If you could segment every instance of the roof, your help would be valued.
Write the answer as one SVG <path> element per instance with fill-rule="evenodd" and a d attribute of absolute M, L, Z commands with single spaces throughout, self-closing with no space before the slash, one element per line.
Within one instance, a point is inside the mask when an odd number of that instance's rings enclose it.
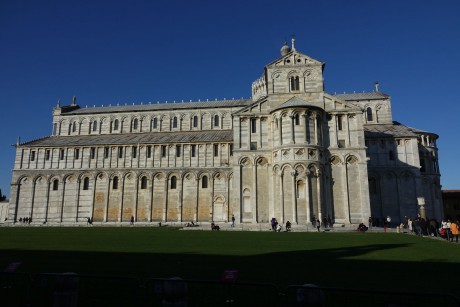
<path fill-rule="evenodd" d="M 379 92 L 371 92 L 369 93 L 360 93 L 340 94 L 334 94 L 333 96 L 339 99 L 344 100 L 354 101 L 359 100 L 372 100 L 385 99 L 390 98 L 390 96 L 386 94 Z"/>
<path fill-rule="evenodd" d="M 275 110 L 278 109 L 286 108 L 291 107 L 304 107 L 309 105 L 308 102 L 297 97 L 293 97 L 287 101 L 276 108 Z"/>
<path fill-rule="evenodd" d="M 129 112 L 148 111 L 168 110 L 187 109 L 217 108 L 230 107 L 243 107 L 248 105 L 253 101 L 250 99 L 241 99 L 239 100 L 206 101 L 204 102 L 189 102 L 167 103 L 159 103 L 135 105 L 112 106 L 100 107 L 90 107 L 74 109 L 67 111 L 63 108 L 63 114 L 68 115 L 90 114 L 109 113 Z"/>
<path fill-rule="evenodd" d="M 52 136 L 28 142 L 23 143 L 19 146 L 42 147 L 54 147 L 77 146 L 119 145 L 148 144 L 186 143 L 205 142 L 228 142 L 233 141 L 233 130 L 214 130 L 212 131 L 191 131 L 169 132 L 158 132 L 121 134 L 66 136 Z"/>
<path fill-rule="evenodd" d="M 398 122 L 394 121 L 393 124 L 369 124 L 363 125 L 365 136 L 367 138 L 382 138 L 403 137 L 417 137 L 418 135 L 413 132 L 410 127 L 403 125 Z"/>

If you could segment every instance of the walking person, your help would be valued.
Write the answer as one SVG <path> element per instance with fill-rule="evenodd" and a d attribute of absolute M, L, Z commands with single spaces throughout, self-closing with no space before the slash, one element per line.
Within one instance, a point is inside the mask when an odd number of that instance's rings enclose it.
<path fill-rule="evenodd" d="M 134 216 L 131 216 L 130 223 L 130 225 L 134 225 Z"/>
<path fill-rule="evenodd" d="M 232 222 L 231 227 L 235 227 L 235 218 L 233 214 L 231 220 Z"/>
<path fill-rule="evenodd" d="M 320 232 L 320 229 L 321 223 L 319 219 L 316 219 L 316 227 L 318 232 Z"/>
<path fill-rule="evenodd" d="M 455 238 L 456 243 L 458 243 L 458 239 L 460 227 L 459 222 L 460 221 L 456 220 L 452 222 L 450 226 L 451 234 L 451 241 L 452 243 L 455 236 Z"/>

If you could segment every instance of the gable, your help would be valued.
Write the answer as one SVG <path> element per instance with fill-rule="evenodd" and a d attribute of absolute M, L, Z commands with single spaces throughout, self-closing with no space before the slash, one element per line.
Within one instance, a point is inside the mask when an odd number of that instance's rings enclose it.
<path fill-rule="evenodd" d="M 303 65 L 301 66 L 310 65 L 323 65 L 323 63 L 310 57 L 299 52 L 295 50 L 293 50 L 284 56 L 267 65 L 266 67 L 268 68 L 272 68 L 281 67 Z"/>

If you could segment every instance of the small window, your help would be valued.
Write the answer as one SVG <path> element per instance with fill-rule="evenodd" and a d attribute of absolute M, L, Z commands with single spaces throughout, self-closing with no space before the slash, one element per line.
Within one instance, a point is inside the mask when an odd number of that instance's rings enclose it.
<path fill-rule="evenodd" d="M 176 157 L 180 157 L 181 155 L 181 146 L 180 145 L 176 145 Z"/>
<path fill-rule="evenodd" d="M 172 176 L 171 179 L 171 183 L 170 188 L 172 189 L 176 189 L 177 187 L 177 180 L 176 176 Z"/>
<path fill-rule="evenodd" d="M 162 145 L 161 148 L 161 155 L 162 157 L 166 157 L 166 145 Z"/>
<path fill-rule="evenodd" d="M 141 180 L 141 189 L 146 189 L 147 187 L 147 177 L 145 176 L 143 176 Z"/>
<path fill-rule="evenodd" d="M 219 127 L 219 117 L 220 116 L 216 115 L 214 117 L 214 127 Z"/>
<path fill-rule="evenodd" d="M 53 135 L 57 135 L 57 123 L 54 123 L 53 126 Z"/>
<path fill-rule="evenodd" d="M 65 154 L 65 153 L 64 149 L 61 149 L 60 152 L 60 160 L 64 160 Z"/>
<path fill-rule="evenodd" d="M 337 128 L 340 132 L 343 128 L 343 122 L 342 115 L 338 115 L 337 118 Z"/>
<path fill-rule="evenodd" d="M 300 125 L 300 118 L 299 114 L 296 114 L 294 118 L 295 124 L 296 125 Z"/>
<path fill-rule="evenodd" d="M 173 120 L 172 124 L 172 128 L 177 128 L 178 122 L 177 117 L 174 117 Z"/>
<path fill-rule="evenodd" d="M 104 147 L 104 157 L 106 160 L 109 156 L 109 147 Z"/>
<path fill-rule="evenodd" d="M 118 147 L 118 158 L 123 158 L 123 147 L 119 146 L 121 147 Z"/>
<path fill-rule="evenodd" d="M 119 181 L 118 177 L 115 177 L 113 178 L 112 187 L 114 190 L 118 189 L 118 185 Z"/>
<path fill-rule="evenodd" d="M 192 157 L 196 157 L 196 145 L 194 144 L 192 145 L 191 146 L 191 155 Z"/>
<path fill-rule="evenodd" d="M 252 118 L 251 121 L 251 133 L 256 133 L 257 129 L 257 120 L 256 118 Z"/>
<path fill-rule="evenodd" d="M 77 147 L 75 150 L 74 156 L 75 154 L 75 159 L 78 160 L 79 159 L 79 155 L 80 151 Z"/>
<path fill-rule="evenodd" d="M 218 144 L 214 144 L 213 147 L 213 151 L 214 157 L 217 157 L 219 154 L 219 146 Z"/>
<path fill-rule="evenodd" d="M 156 118 L 155 117 L 152 121 L 152 129 L 157 129 L 158 123 L 158 119 Z"/>
<path fill-rule="evenodd" d="M 298 76 L 292 76 L 290 79 L 290 85 L 291 91 L 298 91 L 300 89 L 300 85 L 299 78 Z"/>
<path fill-rule="evenodd" d="M 373 121 L 373 117 L 372 110 L 369 106 L 366 110 L 367 121 Z"/>
<path fill-rule="evenodd" d="M 204 189 L 208 188 L 208 178 L 207 176 L 203 176 L 202 179 L 202 189 Z"/>
<path fill-rule="evenodd" d="M 73 122 L 72 127 L 72 132 L 76 132 L 76 122 Z"/>
<path fill-rule="evenodd" d="M 54 191 L 58 190 L 59 181 L 56 179 L 53 181 L 53 189 Z"/>
<path fill-rule="evenodd" d="M 196 128 L 198 127 L 198 116 L 195 115 L 193 118 L 193 127 Z"/>
<path fill-rule="evenodd" d="M 138 128 L 139 122 L 137 118 L 136 117 L 133 121 L 133 130 L 137 130 Z"/>
<path fill-rule="evenodd" d="M 391 161 L 395 160 L 394 152 L 391 150 L 389 152 L 389 160 Z"/>
<path fill-rule="evenodd" d="M 83 183 L 83 190 L 88 190 L 89 188 L 89 178 L 87 177 L 85 177 Z"/>
<path fill-rule="evenodd" d="M 49 160 L 50 158 L 50 151 L 48 148 L 45 152 L 45 160 Z"/>
<path fill-rule="evenodd" d="M 36 152 L 35 151 L 31 151 L 30 161 L 31 159 L 31 161 L 35 161 Z"/>
<path fill-rule="evenodd" d="M 115 130 L 115 131 L 119 129 L 119 120 L 117 119 L 116 118 L 113 124 L 113 130 Z"/>
<path fill-rule="evenodd" d="M 132 149 L 132 158 L 137 158 L 137 146 L 133 146 Z"/>
<path fill-rule="evenodd" d="M 95 132 L 97 131 L 97 121 L 95 121 L 97 120 L 93 121 L 92 127 L 92 131 Z"/>
<path fill-rule="evenodd" d="M 250 150 L 257 150 L 257 142 L 251 142 L 250 145 Z"/>
<path fill-rule="evenodd" d="M 90 152 L 91 159 L 95 159 L 96 154 L 96 150 L 95 147 L 91 147 Z"/>
<path fill-rule="evenodd" d="M 230 156 L 233 156 L 233 144 L 230 144 L 229 146 Z"/>
<path fill-rule="evenodd" d="M 151 158 L 152 152 L 152 147 L 153 146 L 149 145 L 147 147 L 147 158 Z"/>

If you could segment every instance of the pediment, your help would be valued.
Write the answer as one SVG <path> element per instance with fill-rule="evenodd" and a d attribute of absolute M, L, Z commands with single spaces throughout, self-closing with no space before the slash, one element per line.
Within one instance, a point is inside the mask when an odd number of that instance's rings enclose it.
<path fill-rule="evenodd" d="M 268 68 L 272 68 L 288 66 L 298 66 L 313 65 L 311 66 L 319 65 L 323 65 L 323 63 L 306 55 L 299 52 L 295 50 L 293 50 L 284 56 L 267 65 L 266 67 Z"/>
<path fill-rule="evenodd" d="M 329 94 L 325 93 L 324 98 L 325 96 L 325 101 L 326 111 L 360 111 L 359 107 L 351 103 L 337 98 Z"/>

